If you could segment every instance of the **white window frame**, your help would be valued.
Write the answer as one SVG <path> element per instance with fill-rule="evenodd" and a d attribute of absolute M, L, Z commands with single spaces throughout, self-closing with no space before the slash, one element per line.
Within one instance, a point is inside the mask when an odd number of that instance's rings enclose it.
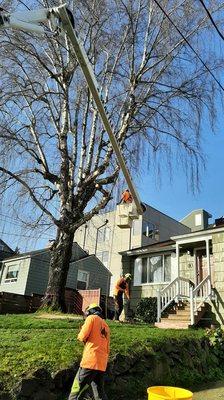
<path fill-rule="evenodd" d="M 108 268 L 109 260 L 109 251 L 107 250 L 103 250 L 98 252 L 97 251 L 96 256 L 104 265 L 105 266 Z M 107 261 L 105 262 L 103 258 L 105 258 L 102 256 L 106 253 L 107 255 Z"/>
<path fill-rule="evenodd" d="M 16 264 L 10 264 L 12 265 L 8 265 L 7 268 L 6 277 L 5 275 L 4 283 L 7 283 L 5 284 L 10 283 L 17 282 L 19 273 L 20 266 Z M 13 278 L 7 278 L 7 277 L 9 270 L 12 267 L 17 267 L 17 276 Z"/>
<path fill-rule="evenodd" d="M 150 238 L 154 238 L 155 236 L 155 234 L 157 230 L 156 226 L 153 222 L 143 219 L 142 224 L 142 236 L 144 236 Z M 146 229 L 144 233 L 144 225 L 146 225 Z M 150 229 L 151 234 L 150 232 L 149 234 L 149 229 L 150 225 L 152 229 Z"/>
<path fill-rule="evenodd" d="M 148 281 L 149 273 L 149 259 L 153 257 L 162 256 L 162 258 L 163 278 L 165 278 L 165 256 L 170 256 L 171 264 L 170 263 L 170 268 L 172 268 L 172 253 L 162 254 L 158 254 L 152 255 L 145 257 L 139 257 L 135 259 L 134 266 L 134 279 L 133 286 L 141 286 L 164 285 L 169 284 L 172 280 L 172 271 L 170 271 L 170 280 L 168 281 L 162 280 L 164 281 L 156 282 L 150 282 L 142 283 L 142 260 L 143 258 L 147 258 L 147 279 Z"/>
<path fill-rule="evenodd" d="M 197 213 L 196 215 L 195 213 L 195 226 L 201 226 L 202 224 L 202 214 L 201 213 Z"/>
<path fill-rule="evenodd" d="M 88 290 L 89 284 L 89 278 L 90 274 L 89 272 L 84 270 L 78 269 L 77 275 L 77 279 L 76 286 L 77 290 L 81 290 L 82 289 L 78 289 L 77 287 L 78 281 L 86 283 L 86 288 L 82 290 L 84 290 Z M 78 279 L 79 273 L 79 272 L 87 274 L 87 280 L 85 281 L 81 279 Z"/>
<path fill-rule="evenodd" d="M 103 226 L 105 227 L 100 228 L 98 232 L 98 237 L 97 239 L 98 243 L 102 243 L 110 240 L 110 233 L 111 231 L 109 227 L 107 226 Z"/>

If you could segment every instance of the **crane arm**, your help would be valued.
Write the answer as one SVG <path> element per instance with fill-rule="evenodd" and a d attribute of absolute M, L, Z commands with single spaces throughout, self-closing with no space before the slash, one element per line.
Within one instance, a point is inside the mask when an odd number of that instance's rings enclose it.
<path fill-rule="evenodd" d="M 123 173 L 137 209 L 138 214 L 143 214 L 143 208 L 137 191 L 133 183 L 125 161 L 107 114 L 106 109 L 100 97 L 97 81 L 96 81 L 92 67 L 89 61 L 85 50 L 78 38 L 78 36 L 74 30 L 73 19 L 70 12 L 65 5 L 53 8 L 27 11 L 22 13 L 18 12 L 7 14 L 0 12 L 0 28 L 4 29 L 9 28 L 24 30 L 39 33 L 47 33 L 46 28 L 39 23 L 50 22 L 54 34 L 59 33 L 63 30 L 69 38 L 73 47 L 77 59 L 85 77 L 88 86 L 96 105 L 105 129 L 108 134 L 112 146 L 117 158 L 118 163 Z"/>

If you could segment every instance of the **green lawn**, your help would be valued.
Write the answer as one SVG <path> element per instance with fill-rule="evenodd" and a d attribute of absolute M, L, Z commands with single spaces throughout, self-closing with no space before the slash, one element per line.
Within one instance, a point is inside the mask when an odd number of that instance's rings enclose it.
<path fill-rule="evenodd" d="M 41 367 L 47 368 L 50 372 L 67 367 L 75 363 L 79 362 L 83 348 L 82 344 L 76 340 L 79 328 L 83 321 L 80 319 L 74 319 L 70 316 L 63 319 L 58 319 L 60 315 L 53 315 L 57 319 L 40 318 L 40 314 L 28 314 L 24 315 L 0 315 L 0 333 L 1 337 L 0 344 L 0 382 L 3 382 L 7 389 L 8 382 L 19 380 L 20 376 Z M 203 336 L 204 332 L 200 330 L 175 331 L 171 330 L 161 330 L 145 325 L 118 324 L 110 321 L 109 323 L 111 330 L 111 357 L 116 353 L 126 354 L 147 343 L 147 348 L 152 344 L 161 344 L 168 338 L 178 338 L 182 339 L 191 337 L 198 338 Z"/>

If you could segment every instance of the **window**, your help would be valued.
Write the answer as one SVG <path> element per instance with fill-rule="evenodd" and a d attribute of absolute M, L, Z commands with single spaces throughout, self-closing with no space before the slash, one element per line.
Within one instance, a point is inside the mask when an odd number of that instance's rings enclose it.
<path fill-rule="evenodd" d="M 148 221 L 144 220 L 143 219 L 142 233 L 144 236 L 154 238 L 154 236 L 156 232 L 156 226 L 152 223 Z"/>
<path fill-rule="evenodd" d="M 155 282 L 157 283 L 165 281 L 164 279 L 163 268 L 163 257 L 161 256 L 157 256 L 155 257 L 150 257 L 149 260 L 149 273 L 148 282 L 152 283 Z"/>
<path fill-rule="evenodd" d="M 4 245 L 2 244 L 0 244 L 0 251 L 3 251 L 4 249 Z"/>
<path fill-rule="evenodd" d="M 170 282 L 171 280 L 171 255 L 165 255 L 164 258 L 164 279 L 166 282 Z"/>
<path fill-rule="evenodd" d="M 97 240 L 99 243 L 107 241 L 109 241 L 110 237 L 110 228 L 105 226 L 105 227 L 100 228 L 98 231 L 98 236 Z"/>
<path fill-rule="evenodd" d="M 200 214 L 196 214 L 195 217 L 195 226 L 199 226 L 202 225 L 202 215 Z"/>
<path fill-rule="evenodd" d="M 150 283 L 156 283 L 171 282 L 171 254 L 168 255 L 163 255 L 147 257 L 138 258 L 135 260 L 134 279 L 134 285 L 138 285 Z"/>
<path fill-rule="evenodd" d="M 88 288 L 89 278 L 89 273 L 85 271 L 79 270 L 78 269 L 77 284 L 77 289 L 84 290 L 86 290 Z"/>
<path fill-rule="evenodd" d="M 10 265 L 12 266 L 8 266 L 7 272 L 6 274 L 5 283 L 16 282 L 18 278 L 19 268 L 19 266 L 17 265 Z"/>
<path fill-rule="evenodd" d="M 103 252 L 98 252 L 96 255 L 101 262 L 107 267 L 108 267 L 109 256 L 109 252 L 107 251 L 101 251 Z"/>
<path fill-rule="evenodd" d="M 142 258 L 142 268 L 141 279 L 141 283 L 147 283 L 148 267 L 147 263 L 148 259 L 146 258 Z"/>

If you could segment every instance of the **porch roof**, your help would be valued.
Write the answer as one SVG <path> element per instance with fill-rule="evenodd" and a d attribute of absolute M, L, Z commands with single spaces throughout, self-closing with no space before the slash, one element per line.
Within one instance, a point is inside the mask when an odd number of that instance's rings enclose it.
<path fill-rule="evenodd" d="M 168 240 L 162 242 L 150 244 L 150 245 L 143 246 L 129 250 L 121 252 L 119 252 L 119 254 L 129 256 L 139 255 L 143 254 L 154 253 L 170 251 L 175 251 L 175 242 L 172 240 Z"/>
<path fill-rule="evenodd" d="M 212 234 L 216 233 L 220 233 L 224 232 L 224 226 L 214 226 L 214 227 L 203 230 L 196 231 L 189 233 L 185 233 L 184 235 L 172 236 L 171 239 L 177 243 L 180 243 L 181 245 L 181 242 L 187 243 L 197 241 L 197 242 L 201 240 L 202 241 L 206 238 L 212 237 Z"/>

